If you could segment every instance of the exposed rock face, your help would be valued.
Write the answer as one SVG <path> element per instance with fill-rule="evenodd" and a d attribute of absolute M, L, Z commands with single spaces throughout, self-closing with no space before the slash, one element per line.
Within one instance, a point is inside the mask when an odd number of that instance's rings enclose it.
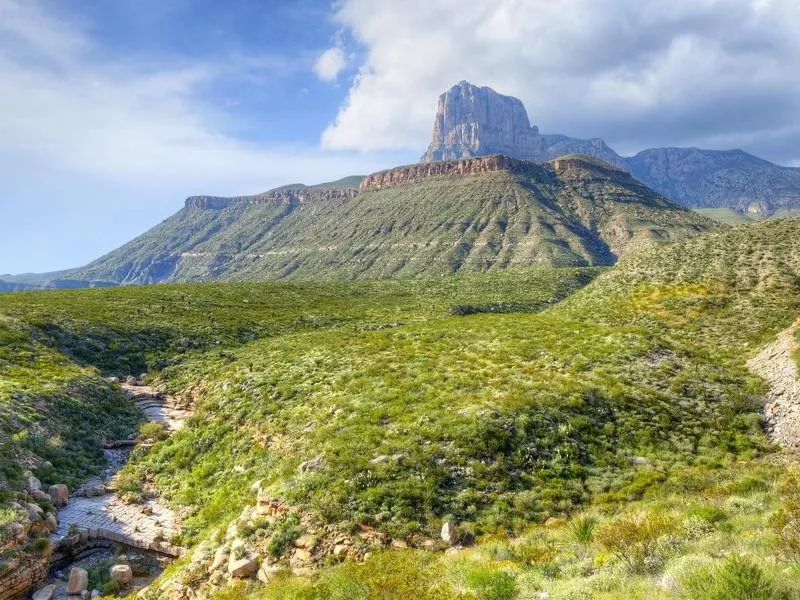
<path fill-rule="evenodd" d="M 65 506 L 69 499 L 69 494 L 68 489 L 65 485 L 61 484 L 57 484 L 49 487 L 49 495 L 54 505 L 59 506 Z"/>
<path fill-rule="evenodd" d="M 529 162 L 499 155 L 456 160 L 450 160 L 431 163 L 423 163 L 395 168 L 375 173 L 366 177 L 363 181 L 360 188 L 361 192 L 378 190 L 403 184 L 414 183 L 426 178 L 441 176 L 456 176 L 508 170 L 513 172 L 530 171 L 541 175 L 543 171 Z"/>
<path fill-rule="evenodd" d="M 284 189 L 274 190 L 260 195 L 232 197 L 198 196 L 189 197 L 185 202 L 185 208 L 205 210 L 222 210 L 233 204 L 263 204 L 276 206 L 283 205 L 296 206 L 316 201 L 329 200 L 346 200 L 353 197 L 358 191 L 352 188 L 311 189 L 297 188 L 295 189 Z"/>
<path fill-rule="evenodd" d="M 524 107 L 518 99 L 463 81 L 440 96 L 431 143 L 420 161 L 429 162 L 495 154 L 500 153 L 535 162 L 543 162 L 563 155 L 578 154 L 594 157 L 629 171 L 638 179 L 668 198 L 690 208 L 729 208 L 756 216 L 768 216 L 780 211 L 800 208 L 800 169 L 779 166 L 738 150 L 717 151 L 692 148 L 656 148 L 645 150 L 630 158 L 620 156 L 599 138 L 585 140 L 559 135 L 541 135 L 537 127 L 531 126 Z"/>
<path fill-rule="evenodd" d="M 432 141 L 420 162 L 448 160 L 493 154 L 504 154 L 531 161 L 545 161 L 560 155 L 577 153 L 593 155 L 613 164 L 624 165 L 625 161 L 599 139 L 581 140 L 559 135 L 540 135 L 538 127 L 531 125 L 525 107 L 519 99 L 500 94 L 487 87 L 477 87 L 463 80 L 440 96 L 434 124 Z"/>
<path fill-rule="evenodd" d="M 800 206 L 800 169 L 779 166 L 739 150 L 717 151 L 692 148 L 656 148 L 642 151 L 627 161 L 633 175 L 668 197 L 684 205 L 695 208 L 730 208 L 756 216 L 767 216 L 781 209 L 791 209 Z"/>

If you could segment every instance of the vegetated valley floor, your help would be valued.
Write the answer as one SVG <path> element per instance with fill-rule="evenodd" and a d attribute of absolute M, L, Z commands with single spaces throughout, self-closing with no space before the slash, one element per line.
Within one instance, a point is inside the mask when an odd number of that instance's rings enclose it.
<path fill-rule="evenodd" d="M 766 384 L 747 370 L 746 361 L 797 318 L 800 275 L 800 221 L 788 220 L 744 226 L 632 255 L 611 270 L 543 269 L 428 279 L 343 283 L 212 284 L 15 294 L 0 297 L 3 336 L 1 408 L 18 420 L 5 433 L 2 459 L 8 486 L 0 502 L 22 493 L 17 457 L 34 454 L 52 462 L 43 479 L 77 479 L 97 461 L 88 442 L 63 444 L 68 415 L 119 413 L 120 418 L 97 417 L 96 430 L 136 423 L 101 375 L 144 372 L 174 395 L 191 395 L 197 410 L 180 432 L 135 455 L 119 483 L 134 498 L 152 486 L 184 515 L 181 543 L 194 549 L 161 579 L 163 595 L 190 589 L 218 598 L 528 598 L 545 591 L 555 598 L 796 598 L 800 589 L 800 571 L 794 566 L 800 544 L 800 473 L 781 464 L 760 427 L 759 402 Z M 232 579 L 212 560 L 220 547 L 270 566 L 270 584 Z M 261 499 L 288 509 L 276 519 L 239 518 Z M 438 531 L 449 520 L 468 547 L 444 554 Z M 321 551 L 330 536 L 347 540 L 341 553 Z M 308 570 L 294 568 L 299 550 L 308 547 Z M 75 395 L 76 381 L 95 392 Z M 69 410 L 50 411 L 70 401 Z"/>

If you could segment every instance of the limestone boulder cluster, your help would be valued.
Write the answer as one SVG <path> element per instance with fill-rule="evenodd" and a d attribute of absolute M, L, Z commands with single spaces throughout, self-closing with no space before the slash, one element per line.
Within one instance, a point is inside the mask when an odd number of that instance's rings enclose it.
<path fill-rule="evenodd" d="M 312 574 L 321 565 L 340 560 L 364 561 L 375 551 L 388 547 L 405 548 L 410 545 L 431 550 L 455 545 L 458 540 L 455 526 L 450 522 L 443 528 L 441 541 L 421 537 L 409 543 L 391 538 L 363 524 L 355 533 L 320 524 L 311 516 L 270 496 L 258 481 L 251 486 L 257 502 L 243 510 L 239 517 L 230 522 L 219 545 L 214 546 L 211 542 L 203 542 L 191 552 L 189 570 L 200 575 L 208 591 L 238 580 L 252 580 L 267 584 L 282 571 L 300 576 Z M 287 543 L 280 556 L 275 556 L 269 551 L 270 533 L 278 523 L 289 517 L 297 521 L 296 536 Z M 156 592 L 162 596 L 174 600 L 185 600 L 202 596 L 204 589 L 189 589 L 177 578 L 161 582 Z"/>

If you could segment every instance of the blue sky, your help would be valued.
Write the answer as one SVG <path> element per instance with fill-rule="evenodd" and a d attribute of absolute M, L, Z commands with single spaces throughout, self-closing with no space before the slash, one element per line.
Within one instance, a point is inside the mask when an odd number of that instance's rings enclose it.
<path fill-rule="evenodd" d="M 415 161 L 427 146 L 438 94 L 463 78 L 521 98 L 541 132 L 603 138 L 624 155 L 652 146 L 740 147 L 781 164 L 800 165 L 800 81 L 795 75 L 800 59 L 800 8 L 795 0 L 417 0 L 225 0 L 0 0 L 0 272 L 48 271 L 80 265 L 136 236 L 180 208 L 186 196 L 197 194 L 239 195 L 298 181 L 312 183 Z"/>

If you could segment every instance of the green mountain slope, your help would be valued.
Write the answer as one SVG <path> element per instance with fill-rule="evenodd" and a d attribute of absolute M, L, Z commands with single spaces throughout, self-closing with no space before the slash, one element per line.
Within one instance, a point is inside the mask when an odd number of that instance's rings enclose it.
<path fill-rule="evenodd" d="M 536 266 L 612 265 L 618 256 L 648 244 L 677 240 L 717 228 L 715 222 L 674 205 L 631 178 L 627 173 L 596 160 L 569 156 L 543 166 L 498 156 L 399 168 L 365 177 L 358 195 L 350 188 L 331 187 L 340 183 L 300 188 L 287 187 L 259 196 L 232 199 L 191 197 L 183 210 L 145 234 L 72 274 L 73 278 L 135 283 L 221 279 L 345 279 L 424 276 Z M 352 186 L 360 177 L 344 180 Z"/>
<path fill-rule="evenodd" d="M 132 493 L 158 491 L 181 511 L 188 553 L 151 590 L 156 597 L 170 597 L 174 588 L 227 598 L 437 598 L 525 598 L 546 590 L 555 598 L 648 599 L 671 597 L 660 585 L 668 574 L 687 598 L 701 598 L 699 583 L 722 590 L 707 598 L 796 598 L 800 584 L 789 524 L 800 517 L 798 469 L 782 466 L 760 427 L 759 410 L 764 383 L 746 369 L 746 360 L 795 319 L 800 309 L 800 220 L 786 220 L 736 227 L 630 254 L 595 278 L 598 269 L 510 270 L 426 279 L 323 283 L 299 282 L 174 285 L 4 295 L 0 311 L 69 369 L 110 372 L 147 368 L 150 380 L 195 403 L 196 413 L 179 433 L 135 455 L 119 484 Z M 239 552 L 279 572 L 267 587 L 255 579 L 240 583 L 213 559 L 219 548 L 232 552 L 234 539 Z M 446 520 L 472 548 L 445 553 L 439 534 Z M 35 377 L 35 356 L 16 352 L 30 376 Z M 15 440 L 14 452 L 25 452 L 27 440 Z M 581 526 L 586 510 L 596 525 Z"/>

